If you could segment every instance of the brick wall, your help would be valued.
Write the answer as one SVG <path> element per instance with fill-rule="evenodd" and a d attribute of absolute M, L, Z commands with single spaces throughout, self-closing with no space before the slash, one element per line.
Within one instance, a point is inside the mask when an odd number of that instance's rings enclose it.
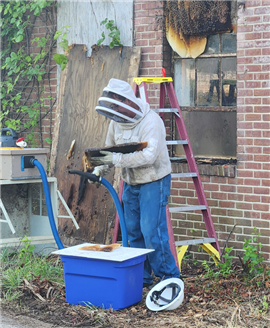
<path fill-rule="evenodd" d="M 141 47 L 142 51 L 141 61 L 140 65 L 139 76 L 162 76 L 162 70 L 164 59 L 170 57 L 167 53 L 170 49 L 166 41 L 165 35 L 163 29 L 163 1 L 144 1 L 134 0 L 134 32 L 135 46 Z M 159 91 L 159 85 L 153 84 L 148 86 L 148 95 L 150 104 L 157 109 L 159 103 L 158 99 Z M 166 68 L 171 67 L 167 64 Z M 164 52 L 165 47 L 167 52 Z"/>
<path fill-rule="evenodd" d="M 270 251 L 269 240 L 270 232 L 269 228 L 270 216 L 269 210 L 270 196 L 270 103 L 270 40 L 270 3 L 266 0 L 255 0 L 253 1 L 246 1 L 245 8 L 239 8 L 238 15 L 237 45 L 238 49 L 237 56 L 237 78 L 238 88 L 237 125 L 238 189 L 241 194 L 246 205 L 246 210 L 244 210 L 244 218 L 250 223 L 250 227 L 244 228 L 244 234 L 250 233 L 253 227 L 258 227 L 262 235 L 261 240 L 263 244 L 263 250 L 268 253 L 268 259 Z"/>
<path fill-rule="evenodd" d="M 269 39 L 270 31 L 270 4 L 268 0 L 245 1 L 245 9 L 239 7 L 237 39 L 238 50 L 237 54 L 238 92 L 237 119 L 237 165 L 203 166 L 199 165 L 199 169 L 206 196 L 219 241 L 222 249 L 229 234 L 235 226 L 228 242 L 228 247 L 234 246 L 233 255 L 242 254 L 244 240 L 250 238 L 256 227 L 261 234 L 259 240 L 262 244 L 262 250 L 266 259 L 270 258 L 270 231 L 269 227 L 270 219 L 269 207 L 270 197 L 270 103 L 269 81 L 270 61 L 270 43 Z M 163 21 L 163 1 L 144 1 L 134 0 L 134 17 L 135 45 L 142 47 L 142 59 L 139 74 L 143 76 L 161 76 L 161 68 L 165 66 L 168 72 L 167 76 L 172 76 L 170 71 L 171 63 L 171 50 L 166 40 L 162 25 Z M 173 213 L 171 217 L 176 240 L 190 239 L 196 237 L 207 237 L 204 223 L 200 212 L 194 213 Z M 172 181 L 170 205 L 194 205 L 198 204 L 192 180 L 187 178 L 183 178 Z M 158 86 L 149 86 L 150 103 L 152 107 L 158 107 Z M 192 255 L 200 259 L 209 259 L 207 254 L 199 252 L 197 246 L 192 246 Z M 173 172 L 187 172 L 186 165 L 172 164 Z"/>
<path fill-rule="evenodd" d="M 51 56 L 51 60 L 50 65 L 46 67 L 46 74 L 44 82 L 44 86 L 42 88 L 42 81 L 39 81 L 40 89 L 44 88 L 44 93 L 41 94 L 44 99 L 44 103 L 41 107 L 41 126 L 37 126 L 35 129 L 35 135 L 36 147 L 41 147 L 40 136 L 42 133 L 42 140 L 48 138 L 52 139 L 54 122 L 55 111 L 56 105 L 53 106 L 53 110 L 50 111 L 51 106 L 55 103 L 56 99 L 57 77 L 56 65 L 52 58 L 56 50 L 56 45 L 52 51 Z M 41 38 L 46 37 L 56 29 L 56 10 L 54 14 L 55 23 L 53 26 L 51 20 L 44 21 L 45 13 L 43 11 L 41 16 L 37 16 L 35 20 L 32 14 L 30 20 L 34 22 L 33 29 L 29 28 L 27 33 L 31 33 L 31 36 L 29 44 L 29 54 L 33 54 L 35 56 L 40 52 L 40 48 L 37 46 L 37 42 L 32 42 L 33 39 L 37 37 Z M 30 97 L 27 102 L 26 105 L 32 104 L 37 101 L 38 95 L 38 91 L 36 83 Z M 25 91 L 22 95 L 22 101 L 25 101 L 27 99 L 32 88 L 31 83 L 25 90 Z M 29 132 L 27 130 L 18 134 L 21 136 L 27 137 Z M 43 141 L 43 147 L 50 148 L 50 144 Z M 22 123 L 26 123 L 29 119 L 27 115 Z M 23 41 L 22 45 L 24 45 L 27 51 L 27 47 L 26 41 Z M 26 81 L 21 80 L 21 86 L 23 86 Z M 47 99 L 49 95 L 54 99 Z M 23 126 L 21 130 L 24 130 Z"/>

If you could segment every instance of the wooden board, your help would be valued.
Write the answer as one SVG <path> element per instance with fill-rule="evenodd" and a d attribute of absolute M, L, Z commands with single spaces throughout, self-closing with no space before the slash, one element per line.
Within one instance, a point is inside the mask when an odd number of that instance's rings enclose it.
<path fill-rule="evenodd" d="M 76 231 L 71 219 L 59 218 L 59 232 L 79 240 L 96 243 L 111 243 L 115 216 L 115 207 L 112 199 L 106 188 L 102 186 L 98 187 L 87 183 L 83 200 L 77 205 L 78 194 L 80 179 L 79 175 L 70 175 L 67 170 L 82 170 L 82 157 L 86 148 L 104 147 L 107 130 L 110 120 L 94 111 L 104 88 L 112 77 L 124 80 L 131 83 L 132 79 L 137 76 L 138 72 L 141 52 L 140 48 L 134 48 L 124 47 L 121 52 L 119 47 L 112 49 L 106 47 L 93 50 L 91 58 L 86 57 L 87 48 L 83 45 L 75 45 L 70 51 L 68 65 L 62 73 L 60 85 L 52 150 L 50 168 L 50 175 L 57 177 L 58 188 L 81 228 Z M 75 140 L 72 156 L 67 160 L 67 155 L 73 140 Z M 104 178 L 113 184 L 114 170 Z M 59 215 L 67 215 L 64 207 L 60 204 Z"/>
<path fill-rule="evenodd" d="M 90 148 L 85 150 L 85 154 L 88 168 L 89 167 L 91 167 L 91 158 L 93 157 L 106 156 L 102 154 L 101 155 L 100 151 L 106 151 L 118 153 L 122 153 L 124 154 L 142 150 L 143 149 L 147 146 L 147 142 L 134 142 L 132 143 L 120 144 L 113 146 L 106 147 L 100 148 Z"/>
<path fill-rule="evenodd" d="M 91 56 L 91 46 L 97 43 L 104 31 L 105 39 L 103 44 L 108 46 L 112 39 L 108 35 L 110 31 L 103 25 L 99 24 L 106 19 L 113 20 L 115 24 L 120 32 L 120 39 L 122 44 L 128 47 L 132 47 L 133 43 L 133 0 L 127 0 L 123 1 L 115 0 L 106 1 L 86 0 L 74 0 L 70 1 L 58 1 L 57 6 L 57 30 L 60 30 L 64 26 L 69 26 L 66 38 L 68 40 L 68 44 L 85 44 L 88 49 L 87 55 Z M 63 53 L 62 47 L 58 47 L 58 52 Z M 57 44 L 61 41 L 60 37 Z"/>

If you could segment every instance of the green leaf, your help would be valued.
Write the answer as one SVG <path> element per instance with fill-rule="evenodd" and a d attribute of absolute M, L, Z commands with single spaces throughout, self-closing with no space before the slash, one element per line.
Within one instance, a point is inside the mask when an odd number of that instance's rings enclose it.
<path fill-rule="evenodd" d="M 23 39 L 23 35 L 20 35 L 15 38 L 15 42 L 18 43 L 22 41 Z"/>
<path fill-rule="evenodd" d="M 62 34 L 62 31 L 58 31 L 60 30 L 56 31 L 56 34 L 55 32 L 54 38 L 55 40 L 59 38 L 58 37 Z"/>
<path fill-rule="evenodd" d="M 65 55 L 61 54 L 55 54 L 53 57 L 53 58 L 57 64 L 61 65 L 63 63 L 67 63 L 67 57 Z"/>
<path fill-rule="evenodd" d="M 43 140 L 49 144 L 52 144 L 52 140 L 49 138 L 46 138 Z"/>
<path fill-rule="evenodd" d="M 59 45 L 65 49 L 68 49 L 68 40 L 64 40 L 60 42 L 59 41 Z"/>
<path fill-rule="evenodd" d="M 103 25 L 107 23 L 108 19 L 107 17 L 106 19 L 101 22 L 100 25 Z"/>
<path fill-rule="evenodd" d="M 105 39 L 106 38 L 101 38 L 103 39 L 99 39 L 97 42 L 97 45 L 100 46 Z"/>

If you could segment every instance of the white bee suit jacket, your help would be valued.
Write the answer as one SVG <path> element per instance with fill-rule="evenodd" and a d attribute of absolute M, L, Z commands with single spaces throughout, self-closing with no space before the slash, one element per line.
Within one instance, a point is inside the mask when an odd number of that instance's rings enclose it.
<path fill-rule="evenodd" d="M 147 141 L 147 147 L 143 150 L 128 154 L 114 153 L 113 160 L 113 164 L 117 167 L 121 168 L 122 178 L 127 184 L 132 185 L 143 184 L 155 181 L 160 179 L 171 173 L 171 166 L 166 141 L 166 131 L 162 120 L 157 113 L 150 109 L 149 104 L 137 98 L 137 101 L 143 114 L 142 118 L 139 119 L 137 123 L 127 123 L 123 124 L 112 121 L 110 123 L 106 139 L 106 146 L 111 146 L 119 144 L 134 142 L 140 142 Z"/>

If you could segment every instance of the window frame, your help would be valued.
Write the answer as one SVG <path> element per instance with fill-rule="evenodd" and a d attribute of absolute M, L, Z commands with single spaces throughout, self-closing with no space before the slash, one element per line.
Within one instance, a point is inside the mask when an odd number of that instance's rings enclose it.
<path fill-rule="evenodd" d="M 175 61 L 180 60 L 194 59 L 195 65 L 195 88 L 194 93 L 195 97 L 194 102 L 195 106 L 183 106 L 179 105 L 182 112 L 183 111 L 208 111 L 217 112 L 221 111 L 226 112 L 237 112 L 237 105 L 233 106 L 222 106 L 222 80 L 221 76 L 222 70 L 222 58 L 236 58 L 237 61 L 237 52 L 221 52 L 222 39 L 222 35 L 226 33 L 219 33 L 219 53 L 210 53 L 206 54 L 204 53 L 199 56 L 195 58 L 189 57 L 183 58 L 179 56 L 176 52 L 173 52 L 173 67 L 175 67 Z M 219 106 L 198 106 L 197 103 L 198 99 L 197 98 L 197 85 L 198 81 L 197 68 L 197 61 L 202 58 L 218 58 L 219 60 L 218 68 L 219 82 Z M 175 75 L 175 68 L 174 73 Z M 236 81 L 237 83 L 237 78 Z M 237 91 L 237 86 L 236 89 Z"/>

